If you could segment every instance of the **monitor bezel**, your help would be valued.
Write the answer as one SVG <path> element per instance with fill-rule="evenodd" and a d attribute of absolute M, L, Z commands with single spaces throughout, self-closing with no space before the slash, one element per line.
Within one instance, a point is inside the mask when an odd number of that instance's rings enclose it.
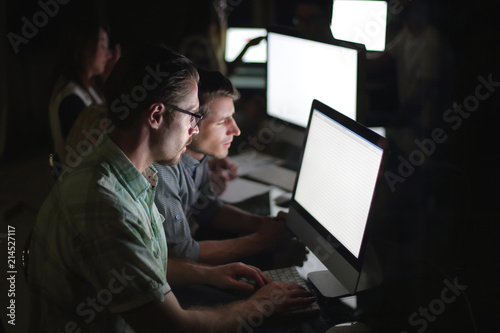
<path fill-rule="evenodd" d="M 356 122 L 364 123 L 367 118 L 368 108 L 367 110 L 368 102 L 366 90 L 366 49 L 364 44 L 361 44 L 347 41 L 339 40 L 333 38 L 326 40 L 317 38 L 293 28 L 275 25 L 267 28 L 268 33 L 267 36 L 268 39 L 269 33 L 273 33 L 320 43 L 349 48 L 357 51 L 357 80 L 356 103 Z M 292 128 L 304 132 L 307 127 L 292 123 L 269 114 L 269 89 L 268 82 L 269 78 L 270 52 L 269 41 L 267 47 L 266 80 L 265 90 L 266 96 L 266 117 L 269 119 L 277 119 L 285 123 Z"/>
<path fill-rule="evenodd" d="M 359 254 L 357 258 L 336 238 L 301 206 L 295 199 L 296 189 L 301 170 L 305 148 L 307 143 L 310 126 L 314 110 L 318 110 L 361 137 L 366 140 L 378 146 L 382 151 L 382 157 L 380 166 L 378 172 L 377 181 L 372 199 L 372 204 L 377 194 L 383 169 L 384 161 L 387 155 L 388 140 L 356 121 L 348 117 L 325 104 L 317 100 L 312 101 L 308 123 L 305 134 L 302 153 L 300 157 L 298 170 L 290 204 L 290 209 L 294 209 L 322 238 L 326 241 L 359 273 L 361 272 L 364 255 L 366 248 L 369 231 L 372 224 L 373 214 L 373 203 L 370 207 Z"/>

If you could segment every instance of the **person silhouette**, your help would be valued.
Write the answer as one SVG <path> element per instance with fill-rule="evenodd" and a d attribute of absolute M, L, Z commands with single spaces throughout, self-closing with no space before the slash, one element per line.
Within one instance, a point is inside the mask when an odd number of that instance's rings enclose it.
<path fill-rule="evenodd" d="M 63 157 L 65 141 L 73 124 L 82 110 L 86 107 L 93 104 L 103 104 L 102 85 L 121 53 L 120 46 L 116 45 L 112 52 L 109 48 L 108 30 L 105 24 L 97 22 L 89 22 L 83 21 L 71 25 L 63 30 L 57 53 L 55 81 L 49 102 L 49 119 L 55 154 L 59 157 Z"/>

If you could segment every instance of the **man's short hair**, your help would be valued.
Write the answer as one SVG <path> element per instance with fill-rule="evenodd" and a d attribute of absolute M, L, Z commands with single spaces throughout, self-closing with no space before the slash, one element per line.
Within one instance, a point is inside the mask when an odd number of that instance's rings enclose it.
<path fill-rule="evenodd" d="M 200 114 L 206 118 L 210 113 L 209 105 L 214 99 L 222 97 L 229 97 L 234 101 L 239 100 L 240 94 L 229 79 L 220 72 L 218 71 L 214 71 L 198 68 L 200 79 L 198 89 L 198 94 L 200 106 Z"/>
<path fill-rule="evenodd" d="M 131 127 L 139 117 L 142 111 L 154 103 L 159 103 L 176 105 L 184 99 L 191 91 L 190 84 L 199 82 L 198 72 L 192 62 L 184 56 L 165 47 L 153 45 L 137 47 L 123 54 L 114 67 L 106 82 L 105 89 L 105 96 L 109 119 L 119 128 L 125 129 Z M 173 111 L 169 110 L 169 119 L 173 119 Z"/>

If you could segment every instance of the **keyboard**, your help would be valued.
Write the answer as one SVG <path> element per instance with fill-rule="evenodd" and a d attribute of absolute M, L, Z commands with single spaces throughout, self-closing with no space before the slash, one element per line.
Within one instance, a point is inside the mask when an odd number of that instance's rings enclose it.
<path fill-rule="evenodd" d="M 296 172 L 287 168 L 275 164 L 271 164 L 260 168 L 251 172 L 246 175 L 248 177 L 264 183 L 278 186 L 288 191 L 293 191 L 296 176 Z"/>
<path fill-rule="evenodd" d="M 286 267 L 277 269 L 264 271 L 264 273 L 270 277 L 274 281 L 280 281 L 284 282 L 295 283 L 303 287 L 307 290 L 310 291 L 305 281 L 299 274 L 295 267 Z M 319 312 L 320 308 L 316 301 L 308 305 L 303 306 L 293 307 L 283 313 L 285 315 L 311 314 Z"/>

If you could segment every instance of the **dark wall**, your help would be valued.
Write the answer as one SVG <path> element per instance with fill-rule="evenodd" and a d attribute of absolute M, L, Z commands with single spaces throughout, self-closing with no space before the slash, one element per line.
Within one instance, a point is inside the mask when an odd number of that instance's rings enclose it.
<path fill-rule="evenodd" d="M 481 92 L 485 92 L 484 80 L 491 82 L 486 87 L 489 93 L 474 111 L 463 117 L 461 125 L 449 133 L 453 146 L 447 146 L 447 167 L 455 173 L 439 170 L 436 186 L 447 186 L 443 196 L 437 196 L 436 210 L 428 212 L 432 215 L 431 223 L 447 223 L 451 228 L 443 230 L 446 237 L 432 239 L 436 246 L 451 246 L 452 257 L 447 257 L 451 266 L 460 266 L 456 273 L 470 284 L 470 297 L 479 326 L 486 326 L 487 319 L 496 317 L 495 308 L 484 306 L 484 299 L 497 305 L 500 294 L 495 271 L 499 264 L 498 225 L 500 219 L 498 205 L 500 194 L 499 170 L 500 160 L 499 138 L 500 116 L 499 26 L 498 13 L 493 6 L 494 1 L 467 1 L 435 0 L 432 20 L 450 40 L 456 61 L 456 73 L 454 100 L 459 104 L 477 96 L 478 85 L 483 85 Z M 54 63 L 55 48 L 62 28 L 68 22 L 84 16 L 105 18 L 111 26 L 111 42 L 127 45 L 137 41 L 161 41 L 174 48 L 178 46 L 183 36 L 199 27 L 206 19 L 208 1 L 155 1 L 151 0 L 131 1 L 108 0 L 104 1 L 71 0 L 58 2 L 54 0 L 1 0 L 0 5 L 0 21 L 2 37 L 0 55 L 0 122 L 0 146 L 0 159 L 11 160 L 40 149 L 49 152 L 51 144 L 47 108 Z M 235 26 L 247 26 L 276 24 L 291 25 L 296 1 L 276 0 L 228 0 L 228 23 Z M 403 195 L 409 198 L 426 199 L 418 197 L 420 183 Z M 9 39 L 12 34 L 27 36 L 15 47 Z M 45 22 L 41 3 L 53 4 Z M 28 21 L 32 23 L 36 16 L 40 26 L 33 30 L 26 26 Z M 448 239 L 452 233 L 452 243 L 440 244 L 440 240 Z M 402 215 L 411 217 L 412 211 L 404 211 Z M 397 18 L 391 27 L 398 30 Z M 421 206 L 415 205 L 412 209 L 419 210 Z M 414 229 L 405 229 L 407 235 Z M 395 210 L 402 207 L 390 207 Z"/>
<path fill-rule="evenodd" d="M 54 53 L 59 34 L 65 23 L 84 16 L 105 18 L 111 25 L 111 41 L 126 44 L 137 40 L 162 41 L 174 48 L 178 46 L 184 35 L 202 25 L 205 20 L 209 1 L 196 0 L 184 1 L 120 1 L 116 0 L 100 1 L 89 1 L 75 0 L 58 2 L 54 0 L 41 1 L 27 0 L 12 1 L 3 0 L 6 19 L 3 23 L 7 36 L 2 39 L 3 60 L 6 65 L 7 93 L 8 134 L 7 153 L 15 151 L 15 145 L 25 141 L 27 136 L 35 135 L 40 138 L 36 142 L 49 144 L 46 106 L 50 87 L 48 83 L 54 66 Z M 461 96 L 467 96 L 475 87 L 478 75 L 486 75 L 493 72 L 493 67 L 497 65 L 498 54 L 493 51 L 493 47 L 498 39 L 498 24 L 490 4 L 486 1 L 462 2 L 442 0 L 434 2 L 433 22 L 448 36 L 456 53 L 458 70 L 456 84 L 457 99 L 461 101 Z M 228 21 L 230 25 L 249 26 L 274 24 L 291 25 L 296 1 L 282 1 L 230 0 L 228 4 Z M 24 32 L 30 35 L 14 47 L 7 34 L 12 33 L 22 37 Z M 38 25 L 34 32 L 26 26 L 26 20 L 32 23 L 37 19 Z M 41 7 L 40 3 L 47 3 L 46 10 Z M 46 21 L 41 13 L 48 12 Z"/>

